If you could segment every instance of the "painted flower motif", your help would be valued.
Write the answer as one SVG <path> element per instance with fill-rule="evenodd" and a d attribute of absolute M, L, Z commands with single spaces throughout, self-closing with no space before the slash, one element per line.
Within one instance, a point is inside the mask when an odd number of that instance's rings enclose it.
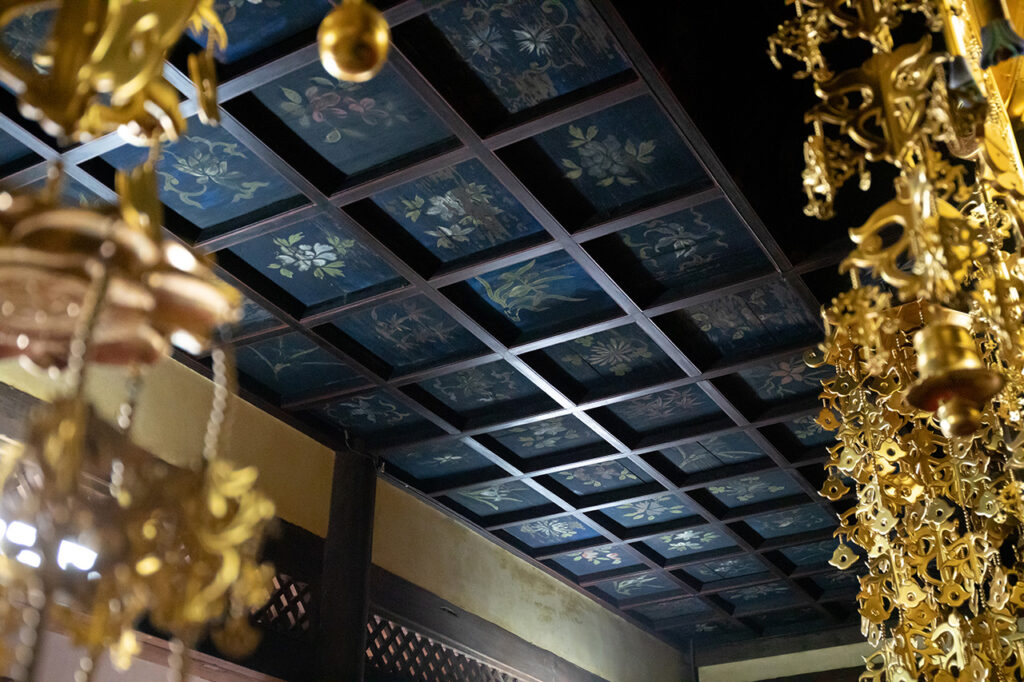
<path fill-rule="evenodd" d="M 766 585 L 756 585 L 732 591 L 728 593 L 728 599 L 735 601 L 757 601 L 766 598 L 772 598 L 784 595 L 789 594 L 788 588 L 782 585 L 777 585 L 770 584 Z"/>
<path fill-rule="evenodd" d="M 452 402 L 467 400 L 480 404 L 487 404 L 512 398 L 518 387 L 517 377 L 511 369 L 493 368 L 473 368 L 444 377 L 439 377 L 432 382 L 431 386 Z"/>
<path fill-rule="evenodd" d="M 216 11 L 221 18 L 224 24 L 230 24 L 236 19 L 238 11 L 247 4 L 254 5 L 263 5 L 269 8 L 276 8 L 281 4 L 276 0 L 218 0 L 215 5 Z"/>
<path fill-rule="evenodd" d="M 766 481 L 758 476 L 744 476 L 723 484 L 710 486 L 708 490 L 713 494 L 725 496 L 743 502 L 765 499 L 785 490 L 786 486 Z"/>
<path fill-rule="evenodd" d="M 402 411 L 398 404 L 385 398 L 376 397 L 372 398 L 356 397 L 349 400 L 336 403 L 327 408 L 328 413 L 337 417 L 342 421 L 354 418 L 370 424 L 391 425 L 400 423 L 410 416 L 409 412 Z M 347 408 L 339 416 L 339 408 Z"/>
<path fill-rule="evenodd" d="M 427 230 L 426 234 L 437 239 L 436 245 L 441 248 L 450 249 L 454 249 L 458 243 L 468 243 L 470 240 L 469 236 L 474 230 L 474 228 L 464 228 L 458 225 L 454 225 L 449 227 L 439 226 L 433 230 Z"/>
<path fill-rule="evenodd" d="M 400 199 L 405 217 L 415 223 L 425 214 L 441 222 L 432 230 L 426 230 L 427 235 L 437 238 L 437 247 L 455 250 L 457 243 L 470 243 L 476 230 L 488 245 L 495 245 L 511 236 L 509 229 L 499 218 L 505 211 L 494 203 L 494 197 L 485 185 L 475 182 L 461 182 L 457 186 L 442 193 L 430 196 L 426 199 L 419 195 Z M 397 202 L 388 208 L 394 212 L 398 210 Z"/>
<path fill-rule="evenodd" d="M 661 536 L 661 541 L 665 543 L 669 551 L 678 552 L 685 552 L 697 550 L 706 545 L 720 538 L 719 534 L 714 531 L 685 530 L 669 535 Z"/>
<path fill-rule="evenodd" d="M 277 270 L 282 276 L 290 279 L 294 277 L 295 271 L 302 273 L 312 271 L 313 276 L 318 279 L 326 277 L 343 277 L 345 263 L 339 259 L 355 246 L 355 241 L 350 239 L 343 240 L 336 235 L 326 234 L 327 244 L 316 242 L 312 244 L 302 243 L 304 235 L 301 231 L 290 235 L 286 238 L 274 238 L 273 242 L 278 248 L 278 252 L 275 256 L 276 263 L 269 264 L 267 268 Z"/>
<path fill-rule="evenodd" d="M 681 412 L 700 407 L 705 401 L 701 395 L 691 388 L 673 389 L 655 394 L 627 401 L 619 409 L 622 416 L 631 420 L 643 421 L 660 420 L 677 414 L 681 418 L 685 417 Z"/>
<path fill-rule="evenodd" d="M 232 159 L 236 159 L 240 163 L 249 157 L 239 149 L 239 143 L 216 142 L 197 136 L 185 136 L 184 140 L 193 146 L 180 155 L 171 149 L 163 151 L 171 161 L 171 168 L 191 178 L 198 189 L 189 192 L 182 187 L 182 180 L 176 175 L 163 171 L 157 173 L 164 179 L 163 190 L 175 193 L 183 203 L 198 208 L 203 208 L 203 204 L 196 200 L 205 195 L 212 185 L 218 185 L 234 192 L 232 203 L 253 198 L 258 189 L 269 186 L 268 182 L 252 181 L 245 181 L 243 172 L 231 168 Z"/>
<path fill-rule="evenodd" d="M 607 367 L 615 376 L 623 376 L 630 372 L 634 364 L 643 359 L 649 359 L 653 356 L 646 343 L 637 339 L 628 338 L 616 335 L 612 335 L 602 340 L 597 340 L 592 336 L 584 337 L 575 340 L 575 344 L 587 347 L 586 356 L 586 361 L 594 367 Z M 582 362 L 574 353 L 563 358 L 567 361 L 577 363 Z"/>
<path fill-rule="evenodd" d="M 434 313 L 415 299 L 406 299 L 396 304 L 384 305 L 372 309 L 370 315 L 375 333 L 401 351 L 411 351 L 419 349 L 428 344 L 438 344 L 443 345 L 449 343 L 459 329 L 455 323 L 439 313 Z"/>
<path fill-rule="evenodd" d="M 638 143 L 629 138 L 624 145 L 614 134 L 608 134 L 600 141 L 598 128 L 592 125 L 584 132 L 579 126 L 571 125 L 567 128 L 570 136 L 568 147 L 575 150 L 579 158 L 578 162 L 566 158 L 562 158 L 562 165 L 567 169 L 565 176 L 570 179 L 580 179 L 585 172 L 598 186 L 607 187 L 616 182 L 625 186 L 635 185 L 638 181 L 634 175 L 643 173 L 643 166 L 654 162 L 652 154 L 657 144 L 652 140 L 646 140 Z"/>
<path fill-rule="evenodd" d="M 522 25 L 519 29 L 515 29 L 511 32 L 518 42 L 519 51 L 533 55 L 542 56 L 551 54 L 551 47 L 550 43 L 553 37 L 552 30 L 545 26 L 530 26 Z"/>
<path fill-rule="evenodd" d="M 569 554 L 573 561 L 585 562 L 594 565 L 600 565 L 606 563 L 610 565 L 620 565 L 622 562 L 622 557 L 620 553 L 606 549 L 588 549 L 575 552 Z"/>
<path fill-rule="evenodd" d="M 524 484 L 514 483 L 505 483 L 474 490 L 456 492 L 455 495 L 480 503 L 496 511 L 500 510 L 502 503 L 507 502 L 519 503 L 523 501 L 521 493 L 530 491 Z"/>
<path fill-rule="evenodd" d="M 566 471 L 556 472 L 555 476 L 566 481 L 578 481 L 584 485 L 597 488 L 602 487 L 605 482 L 614 481 L 639 481 L 638 477 L 624 466 L 614 463 L 581 467 Z"/>
<path fill-rule="evenodd" d="M 494 27 L 490 25 L 480 25 L 471 28 L 467 44 L 471 52 L 475 56 L 479 56 L 487 62 L 496 54 L 500 54 L 508 47 L 499 31 Z"/>
<path fill-rule="evenodd" d="M 722 439 L 717 437 L 709 437 L 700 442 L 686 444 L 672 448 L 668 451 L 674 462 L 685 471 L 690 472 L 710 469 L 732 463 L 747 461 L 760 457 L 764 454 L 752 445 L 746 448 L 730 445 Z"/>
<path fill-rule="evenodd" d="M 380 102 L 375 98 L 358 96 L 359 84 L 337 82 L 320 76 L 310 77 L 308 87 L 302 92 L 286 87 L 279 88 L 284 99 L 277 104 L 282 112 L 296 119 L 299 125 L 305 128 L 313 125 L 324 126 L 327 131 L 323 140 L 331 145 L 345 138 L 356 140 L 366 139 L 370 133 L 366 127 L 391 126 L 397 123 L 409 123 L 405 115 L 395 112 L 391 102 Z"/>
<path fill-rule="evenodd" d="M 313 366 L 324 367 L 337 367 L 338 363 L 332 359 L 316 359 L 324 357 L 325 351 L 313 344 L 297 348 L 289 342 L 288 336 L 278 336 L 273 339 L 257 344 L 245 346 L 245 352 L 254 356 L 272 373 L 276 383 L 288 375 L 298 373 Z"/>
<path fill-rule="evenodd" d="M 790 422 L 791 429 L 796 437 L 803 442 L 813 442 L 818 440 L 827 435 L 820 425 L 815 421 L 814 417 L 807 416 L 795 419 Z"/>
<path fill-rule="evenodd" d="M 582 438 L 582 434 L 574 428 L 565 426 L 563 420 L 555 419 L 524 426 L 509 429 L 509 433 L 517 434 L 517 439 L 522 447 L 538 450 L 551 448 L 562 445 L 566 442 Z"/>
<path fill-rule="evenodd" d="M 614 591 L 621 596 L 630 596 L 662 587 L 661 582 L 657 576 L 647 575 L 629 578 L 614 582 Z"/>
<path fill-rule="evenodd" d="M 688 511 L 685 505 L 679 503 L 679 499 L 670 495 L 627 503 L 617 506 L 616 509 L 621 510 L 626 517 L 636 521 L 654 521 L 664 516 L 680 515 Z"/>
<path fill-rule="evenodd" d="M 698 209 L 691 209 L 689 213 L 693 222 L 682 223 L 672 221 L 652 220 L 624 233 L 624 243 L 638 254 L 646 268 L 658 277 L 667 278 L 675 277 L 688 269 L 711 264 L 723 258 L 729 252 L 724 231 L 707 222 Z"/>
<path fill-rule="evenodd" d="M 587 528 L 576 519 L 566 518 L 554 519 L 532 521 L 518 526 L 519 531 L 532 537 L 548 540 L 569 540 Z"/>
<path fill-rule="evenodd" d="M 484 289 L 487 297 L 501 308 L 504 313 L 510 320 L 519 322 L 524 311 L 540 312 L 550 309 L 548 303 L 552 301 L 569 302 L 580 302 L 584 299 L 554 293 L 551 289 L 554 282 L 573 279 L 570 275 L 557 273 L 559 268 L 546 268 L 534 269 L 537 262 L 535 258 L 514 270 L 508 270 L 499 273 L 494 284 L 481 277 L 474 278 Z"/>

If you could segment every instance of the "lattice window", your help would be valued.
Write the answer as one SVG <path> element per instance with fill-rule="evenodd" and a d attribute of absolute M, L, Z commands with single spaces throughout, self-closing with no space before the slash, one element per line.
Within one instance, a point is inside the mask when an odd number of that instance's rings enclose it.
<path fill-rule="evenodd" d="M 368 631 L 366 655 L 370 665 L 382 672 L 399 675 L 406 679 L 424 682 L 527 682 L 520 679 L 380 616 L 371 614 L 367 626 Z"/>
<path fill-rule="evenodd" d="M 265 628 L 276 632 L 303 635 L 309 631 L 311 626 L 309 612 L 312 599 L 311 591 L 308 584 L 294 579 L 284 574 L 276 574 L 273 580 L 273 593 L 266 605 L 254 614 L 255 622 Z"/>

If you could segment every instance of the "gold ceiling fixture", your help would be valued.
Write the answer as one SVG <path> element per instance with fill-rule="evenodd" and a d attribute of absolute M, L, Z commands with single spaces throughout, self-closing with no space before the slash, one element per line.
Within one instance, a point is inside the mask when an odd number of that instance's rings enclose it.
<path fill-rule="evenodd" d="M 864 635 L 877 649 L 860 680 L 895 682 L 964 680 L 1001 682 L 1024 679 L 1024 635 L 1018 621 L 1024 614 L 1024 488 L 1024 267 L 1020 264 L 1024 237 L 1024 174 L 1018 142 L 1024 129 L 1023 42 L 1013 27 L 1024 19 L 1024 2 L 995 0 L 786 0 L 796 11 L 769 40 L 769 55 L 776 64 L 784 54 L 803 64 L 796 76 L 810 81 L 820 101 L 804 116 L 813 129 L 804 145 L 806 214 L 830 219 L 839 190 L 853 176 L 868 190 L 871 164 L 887 163 L 896 169 L 892 198 L 850 233 L 854 247 L 841 266 L 852 284 L 823 310 L 827 338 L 809 363 L 833 365 L 837 375 L 824 383 L 819 425 L 837 432 L 838 443 L 831 447 L 822 495 L 836 502 L 855 489 L 855 504 L 840 515 L 839 546 L 830 563 L 844 569 L 856 564 L 865 565 L 858 600 Z M 839 37 L 866 42 L 869 54 L 860 65 L 830 63 L 857 51 L 830 50 Z"/>
<path fill-rule="evenodd" d="M 208 634 L 225 654 L 241 657 L 260 641 L 249 615 L 266 601 L 273 567 L 259 561 L 260 541 L 275 507 L 256 487 L 257 470 L 238 467 L 220 455 L 235 371 L 226 344 L 230 326 L 240 318 L 241 295 L 215 277 L 210 264 L 159 231 L 163 220 L 155 169 L 163 141 L 174 141 L 187 130 L 177 91 L 162 77 L 167 54 L 187 30 L 205 38 L 205 50 L 188 58 L 201 120 L 218 122 L 215 53 L 228 38 L 210 0 L 13 0 L 0 3 L 0 28 L 27 12 L 56 8 L 53 29 L 29 65 L 0 48 L 0 80 L 17 93 L 22 113 L 62 140 L 82 141 L 116 131 L 131 143 L 151 148 L 147 161 L 135 169 L 116 173 L 119 207 L 80 208 L 61 203 L 62 171 L 54 165 L 45 189 L 37 194 L 0 192 L 0 357 L 20 356 L 48 372 L 65 387 L 58 399 L 31 414 L 24 443 L 0 447 L 0 677 L 37 681 L 36 655 L 43 628 L 60 627 L 86 652 L 73 679 L 84 682 L 92 678 L 99 654 L 108 650 L 118 667 L 128 667 L 136 649 L 134 628 L 142 617 L 172 637 L 171 681 L 186 678 L 186 649 Z M 172 345 L 193 353 L 211 352 L 214 386 L 203 445 L 192 468 L 175 468 L 132 444 L 132 420 L 146 367 L 168 354 Z M 365 81 L 382 68 L 390 35 L 382 15 L 360 0 L 346 0 L 326 18 L 319 34 L 324 67 L 343 79 Z M 99 417 L 85 396 L 88 369 L 97 363 L 125 368 L 131 391 L 111 425 Z"/>

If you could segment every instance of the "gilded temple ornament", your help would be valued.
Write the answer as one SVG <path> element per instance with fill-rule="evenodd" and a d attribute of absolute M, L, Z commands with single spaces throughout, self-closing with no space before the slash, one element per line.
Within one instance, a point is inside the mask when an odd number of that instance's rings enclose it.
<path fill-rule="evenodd" d="M 820 102 L 806 117 L 814 129 L 805 151 L 804 183 L 810 216 L 830 217 L 841 186 L 854 174 L 854 162 L 889 163 L 896 172 L 895 196 L 849 233 L 855 246 L 841 266 L 852 286 L 824 308 L 825 340 L 807 363 L 833 365 L 836 377 L 823 381 L 819 425 L 836 433 L 821 494 L 833 502 L 850 504 L 839 516 L 838 546 L 830 563 L 840 568 L 863 567 L 858 602 L 864 636 L 876 649 L 860 679 L 880 682 L 1024 680 L 1024 589 L 1019 539 L 1024 531 L 1024 491 L 1017 477 L 1024 462 L 1024 336 L 1021 325 L 1024 272 L 1021 263 L 1024 173 L 1017 141 L 1023 130 L 1021 88 L 1023 42 L 1013 26 L 1024 18 L 1024 2 L 996 0 L 791 0 L 796 15 L 770 39 L 770 47 L 805 63 L 797 77 L 812 76 Z M 871 52 L 861 64 L 825 61 L 822 48 L 840 36 L 869 43 Z M 920 13 L 926 21 L 892 32 L 907 12 Z M 934 52 L 931 32 L 942 31 L 942 51 Z M 897 46 L 894 34 L 910 40 Z"/>
<path fill-rule="evenodd" d="M 62 140 L 82 141 L 116 131 L 131 143 L 151 148 L 148 160 L 116 175 L 119 207 L 73 208 L 60 203 L 62 170 L 54 165 L 45 189 L 37 193 L 0 192 L 0 357 L 22 356 L 61 380 L 64 392 L 31 414 L 26 442 L 0 447 L 0 676 L 20 682 L 38 680 L 37 652 L 40 629 L 58 626 L 86 651 L 74 679 L 91 680 L 97 657 L 106 650 L 119 668 L 127 668 L 138 648 L 133 630 L 142 617 L 172 637 L 169 680 L 179 682 L 187 677 L 186 649 L 208 635 L 226 655 L 244 656 L 260 642 L 249 616 L 267 601 L 273 568 L 260 560 L 261 540 L 274 515 L 274 504 L 257 489 L 257 469 L 237 466 L 221 456 L 234 367 L 225 346 L 230 326 L 240 320 L 241 295 L 215 277 L 210 263 L 163 234 L 156 165 L 162 142 L 179 140 L 187 130 L 177 91 L 163 76 L 167 54 L 187 30 L 205 38 L 205 49 L 187 59 L 201 121 L 218 122 L 215 55 L 228 41 L 212 0 L 103 0 L 59 3 L 48 0 L 13 0 L 0 4 L 0 29 L 25 13 L 55 8 L 53 29 L 30 66 L 0 47 L 0 80 L 17 94 L 22 113 Z M 203 445 L 192 468 L 177 468 L 138 448 L 131 440 L 135 403 L 148 366 L 169 354 L 172 345 L 192 353 L 210 352 L 214 385 Z M 388 27 L 380 13 L 358 0 L 345 0 L 325 21 L 320 35 L 327 67 L 349 80 L 368 80 L 382 67 L 388 46 Z M 132 391 L 111 424 L 99 418 L 83 391 L 92 365 L 114 365 L 128 371 Z M 232 188 L 240 194 L 256 192 L 258 183 Z"/>

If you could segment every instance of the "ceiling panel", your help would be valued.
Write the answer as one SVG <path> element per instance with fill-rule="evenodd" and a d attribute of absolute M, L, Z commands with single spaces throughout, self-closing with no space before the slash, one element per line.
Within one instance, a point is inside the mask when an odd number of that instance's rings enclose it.
<path fill-rule="evenodd" d="M 335 83 L 318 64 L 313 39 L 327 0 L 217 0 L 233 42 L 219 57 L 221 127 L 190 122 L 189 134 L 165 149 L 157 167 L 168 231 L 217 258 L 221 274 L 246 294 L 245 317 L 236 332 L 242 395 L 339 451 L 351 446 L 382 457 L 383 474 L 643 627 L 676 644 L 720 642 L 848 625 L 857 581 L 830 568 L 835 517 L 850 501 L 828 502 L 815 493 L 832 435 L 817 425 L 816 383 L 829 374 L 801 360 L 823 333 L 816 307 L 834 293 L 834 254 L 815 252 L 793 263 L 778 244 L 786 225 L 764 228 L 607 0 L 513 3 L 490 0 L 384 3 L 395 37 L 389 63 L 375 80 L 357 85 Z M 64 194 L 75 204 L 112 198 L 113 172 L 146 156 L 111 135 L 64 151 L 17 115 L 11 96 L 0 93 L 0 169 L 12 187 L 41 185 L 48 162 L 62 157 L 70 176 Z M 46 29 L 45 15 L 14 24 L 0 39 L 27 56 Z M 167 69 L 182 72 L 185 49 L 176 50 Z M 209 359 L 181 356 L 182 361 L 203 371 Z"/>

